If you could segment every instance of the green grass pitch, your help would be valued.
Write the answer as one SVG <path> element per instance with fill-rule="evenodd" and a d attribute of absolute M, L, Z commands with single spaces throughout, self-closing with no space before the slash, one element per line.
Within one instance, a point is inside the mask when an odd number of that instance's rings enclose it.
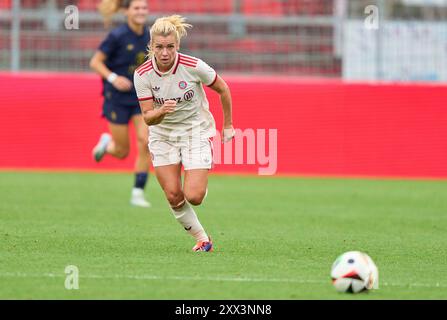
<path fill-rule="evenodd" d="M 127 204 L 133 180 L 132 174 L 45 173 L 2 172 L 0 179 L 0 299 L 447 299 L 447 181 L 332 179 L 269 177 L 210 176 L 209 194 L 204 204 L 196 210 L 202 223 L 213 238 L 216 250 L 212 253 L 191 253 L 194 241 L 173 218 L 158 184 L 153 176 L 148 187 L 152 209 L 134 208 Z M 366 251 L 375 261 L 380 271 L 380 290 L 373 292 L 355 295 L 337 293 L 331 284 L 329 274 L 332 263 L 339 254 L 351 250 Z M 65 268 L 70 264 L 79 268 L 79 290 L 65 290 Z"/>

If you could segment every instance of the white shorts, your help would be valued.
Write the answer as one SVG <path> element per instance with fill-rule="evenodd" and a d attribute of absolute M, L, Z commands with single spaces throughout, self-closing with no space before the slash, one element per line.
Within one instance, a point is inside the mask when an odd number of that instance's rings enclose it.
<path fill-rule="evenodd" d="M 173 141 L 163 140 L 157 140 L 149 141 L 149 144 L 148 144 L 153 166 L 156 167 L 181 163 L 183 164 L 185 170 L 202 169 L 212 169 L 213 164 L 212 141 L 208 138 L 202 138 L 203 139 Z"/>

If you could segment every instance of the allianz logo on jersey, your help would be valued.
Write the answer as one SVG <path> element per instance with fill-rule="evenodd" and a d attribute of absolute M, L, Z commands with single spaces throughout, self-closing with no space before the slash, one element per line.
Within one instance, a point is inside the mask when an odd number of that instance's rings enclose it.
<path fill-rule="evenodd" d="M 163 105 L 166 102 L 164 101 L 172 100 L 177 101 L 178 104 L 184 101 L 190 102 L 193 98 L 195 95 L 195 94 L 194 90 L 189 90 L 182 96 L 184 97 L 170 98 L 166 98 L 154 97 L 154 100 L 155 104 Z"/>
<path fill-rule="evenodd" d="M 155 96 L 154 100 L 155 104 L 162 105 L 167 101 L 172 100 L 176 101 L 177 103 L 178 104 L 182 102 L 184 100 L 180 97 L 176 98 L 156 98 Z"/>

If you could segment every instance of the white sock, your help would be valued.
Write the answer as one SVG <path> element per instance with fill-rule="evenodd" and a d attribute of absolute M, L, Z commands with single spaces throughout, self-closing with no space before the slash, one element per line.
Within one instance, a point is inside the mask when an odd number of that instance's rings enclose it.
<path fill-rule="evenodd" d="M 185 203 L 180 210 L 175 210 L 171 207 L 171 211 L 174 215 L 177 220 L 184 228 L 189 233 L 195 238 L 197 242 L 208 241 L 208 236 L 205 231 L 198 219 L 197 215 L 191 205 L 184 199 Z"/>

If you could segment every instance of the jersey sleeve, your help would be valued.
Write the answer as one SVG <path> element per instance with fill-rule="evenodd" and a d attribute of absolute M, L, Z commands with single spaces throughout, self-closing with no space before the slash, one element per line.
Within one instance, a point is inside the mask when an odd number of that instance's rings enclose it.
<path fill-rule="evenodd" d="M 195 70 L 198 80 L 207 86 L 211 86 L 216 82 L 217 78 L 217 74 L 215 70 L 206 63 L 203 61 L 199 59 Z"/>
<path fill-rule="evenodd" d="M 98 49 L 103 52 L 106 56 L 110 56 L 116 49 L 118 45 L 118 41 L 116 37 L 112 34 L 114 33 L 109 33 L 108 35 L 103 41 L 100 45 Z"/>
<path fill-rule="evenodd" d="M 144 77 L 140 76 L 136 71 L 134 74 L 134 85 L 137 96 L 139 101 L 143 101 L 152 100 L 153 98 L 152 90 L 151 89 L 151 85 L 147 77 L 142 78 Z"/>

